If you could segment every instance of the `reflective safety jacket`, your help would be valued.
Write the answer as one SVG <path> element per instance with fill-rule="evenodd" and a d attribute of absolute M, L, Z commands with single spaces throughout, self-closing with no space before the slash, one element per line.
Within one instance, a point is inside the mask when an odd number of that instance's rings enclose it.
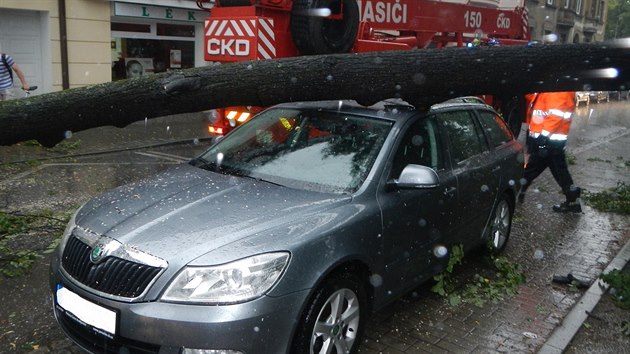
<path fill-rule="evenodd" d="M 525 96 L 528 102 L 527 119 L 529 126 L 529 135 L 535 138 L 541 135 L 548 137 L 550 140 L 563 141 L 567 140 L 570 128 L 573 113 L 575 109 L 575 92 L 547 92 L 543 93 L 532 94 Z"/>

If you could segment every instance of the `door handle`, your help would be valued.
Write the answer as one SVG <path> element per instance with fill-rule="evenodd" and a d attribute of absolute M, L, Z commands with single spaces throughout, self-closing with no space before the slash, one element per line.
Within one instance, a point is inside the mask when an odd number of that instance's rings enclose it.
<path fill-rule="evenodd" d="M 456 189 L 456 187 L 448 187 L 450 188 L 445 188 L 443 194 L 446 195 L 451 195 L 455 193 Z"/>

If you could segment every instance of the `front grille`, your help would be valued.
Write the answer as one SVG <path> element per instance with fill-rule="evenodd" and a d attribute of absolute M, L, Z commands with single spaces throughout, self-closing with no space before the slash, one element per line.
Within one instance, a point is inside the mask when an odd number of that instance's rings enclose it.
<path fill-rule="evenodd" d="M 122 259 L 114 256 L 109 256 L 97 264 L 90 262 L 90 255 L 92 248 L 77 238 L 72 236 L 68 241 L 63 254 L 62 261 L 62 265 L 68 274 L 81 283 L 91 288 L 101 292 L 117 296 L 132 298 L 140 296 L 151 282 L 160 272 L 161 268 L 147 265 Z"/>

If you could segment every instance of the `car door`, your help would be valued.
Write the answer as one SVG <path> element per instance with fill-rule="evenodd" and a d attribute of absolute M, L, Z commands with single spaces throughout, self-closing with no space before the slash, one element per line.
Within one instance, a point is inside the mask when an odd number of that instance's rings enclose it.
<path fill-rule="evenodd" d="M 461 243 L 468 247 L 475 245 L 482 233 L 488 215 L 492 210 L 498 187 L 499 168 L 494 160 L 482 131 L 472 109 L 464 107 L 438 113 L 438 120 L 444 135 L 448 142 L 448 152 L 454 175 L 457 181 L 458 198 L 456 211 L 453 216 L 453 221 L 456 231 L 450 236 L 454 237 L 448 241 L 452 244 Z"/>
<path fill-rule="evenodd" d="M 497 113 L 491 110 L 478 110 L 477 113 L 483 132 L 490 147 L 491 161 L 495 165 L 492 169 L 501 172 L 494 174 L 495 182 L 500 190 L 506 189 L 508 185 L 515 186 L 519 184 L 522 177 L 522 168 L 524 159 L 520 145 L 514 138 L 510 130 L 507 125 Z"/>
<path fill-rule="evenodd" d="M 439 134 L 435 117 L 424 117 L 408 126 L 401 134 L 396 148 L 390 155 L 390 166 L 386 175 L 387 180 L 397 179 L 404 167 L 410 164 L 423 165 L 435 170 L 440 178 L 438 187 L 420 189 L 404 188 L 391 188 L 384 184 L 377 196 L 381 208 L 383 220 L 383 248 L 385 263 L 385 274 L 383 284 L 377 291 L 384 291 L 383 296 L 388 297 L 409 289 L 431 276 L 443 266 L 445 260 L 436 257 L 434 250 L 445 244 L 443 240 L 451 231 L 451 220 L 452 210 L 457 200 L 456 180 L 444 162 L 444 152 Z"/>

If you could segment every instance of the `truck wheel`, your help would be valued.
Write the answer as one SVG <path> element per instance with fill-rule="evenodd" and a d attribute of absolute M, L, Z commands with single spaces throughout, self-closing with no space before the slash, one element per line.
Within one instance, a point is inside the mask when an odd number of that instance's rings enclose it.
<path fill-rule="evenodd" d="M 351 274 L 345 273 L 333 275 L 319 287 L 305 308 L 305 312 L 298 325 L 291 352 L 298 353 L 326 353 L 351 354 L 357 352 L 366 317 L 367 301 L 365 290 L 358 278 Z"/>
<path fill-rule="evenodd" d="M 522 124 L 525 120 L 523 118 L 525 114 L 525 105 L 524 100 L 520 97 L 513 97 L 503 101 L 504 102 L 502 109 L 503 117 L 506 123 L 513 134 L 515 139 L 517 139 L 520 133 Z"/>
<path fill-rule="evenodd" d="M 294 43 L 299 51 L 305 55 L 340 53 L 345 53 L 350 51 L 354 45 L 358 31 L 359 19 L 359 10 L 356 0 L 294 0 L 291 15 L 291 29 Z M 343 13 L 342 20 L 334 20 L 315 15 L 311 12 L 316 9 L 322 9 L 326 8 L 330 9 L 332 14 L 338 14 L 343 3 Z"/>

